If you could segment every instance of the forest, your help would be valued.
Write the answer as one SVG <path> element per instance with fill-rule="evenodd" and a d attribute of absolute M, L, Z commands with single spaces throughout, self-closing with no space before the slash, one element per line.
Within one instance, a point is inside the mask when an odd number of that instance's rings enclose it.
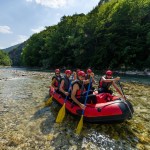
<path fill-rule="evenodd" d="M 150 68 L 150 0 L 129 0 L 101 0 L 97 6 L 87 14 L 75 14 L 72 16 L 62 16 L 62 17 L 59 23 L 53 26 L 49 26 L 44 30 L 39 33 L 33 34 L 26 42 L 23 48 L 20 56 L 21 58 L 21 64 L 28 67 L 37 67 L 50 68 L 59 67 L 84 68 L 91 67 L 100 70 L 108 68 L 119 69 L 135 69 L 142 70 L 140 69 Z"/>

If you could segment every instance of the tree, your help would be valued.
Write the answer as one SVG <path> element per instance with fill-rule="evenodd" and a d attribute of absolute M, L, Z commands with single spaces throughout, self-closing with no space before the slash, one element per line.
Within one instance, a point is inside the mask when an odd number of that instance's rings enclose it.
<path fill-rule="evenodd" d="M 1 50 L 0 51 L 0 65 L 5 66 L 10 66 L 11 65 L 11 61 L 7 53 Z"/>

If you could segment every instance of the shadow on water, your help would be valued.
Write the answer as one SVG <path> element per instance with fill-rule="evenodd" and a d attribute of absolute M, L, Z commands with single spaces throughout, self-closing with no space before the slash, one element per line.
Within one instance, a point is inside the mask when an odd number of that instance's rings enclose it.
<path fill-rule="evenodd" d="M 43 108 L 39 108 L 41 109 L 37 110 L 33 116 L 32 118 L 31 116 L 31 121 L 34 120 L 44 117 L 48 116 L 49 114 L 50 108 L 49 107 L 45 107 Z"/>
<path fill-rule="evenodd" d="M 53 132 L 55 123 L 55 118 L 50 115 L 45 119 L 47 120 L 42 121 L 40 125 L 40 131 L 45 135 L 47 135 Z"/>
<path fill-rule="evenodd" d="M 58 110 L 59 112 L 60 106 L 58 104 L 53 101 L 51 105 L 49 106 L 43 107 L 37 110 L 32 117 L 30 121 L 31 121 L 44 118 L 45 119 L 41 122 L 40 127 L 40 131 L 45 135 L 46 135 L 52 132 L 51 130 L 54 126 L 56 117 L 57 115 Z"/>

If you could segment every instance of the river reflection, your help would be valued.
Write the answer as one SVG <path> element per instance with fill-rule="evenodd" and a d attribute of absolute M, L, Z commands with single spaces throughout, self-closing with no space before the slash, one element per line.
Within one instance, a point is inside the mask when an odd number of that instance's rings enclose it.
<path fill-rule="evenodd" d="M 150 95 L 150 86 L 133 82 L 126 82 L 125 78 L 123 78 L 123 86 L 124 92 L 129 100 L 133 104 L 135 112 L 132 120 L 127 121 L 121 124 L 94 124 L 84 123 L 84 126 L 81 135 L 79 136 L 75 134 L 75 129 L 79 121 L 69 114 L 66 114 L 65 118 L 62 124 L 55 123 L 56 117 L 60 107 L 54 100 L 50 107 L 36 107 L 44 101 L 48 99 L 48 90 L 47 86 L 49 86 L 53 73 L 33 71 L 24 70 L 20 69 L 14 69 L 0 69 L 0 115 L 1 119 L 0 128 L 0 146 L 2 150 L 9 149 L 13 150 L 20 149 L 32 149 L 36 149 L 49 150 L 53 149 L 58 150 L 58 149 L 71 150 L 81 149 L 92 150 L 117 150 L 150 149 L 150 137 L 149 139 L 150 131 L 150 122 L 149 124 L 150 116 L 150 103 L 149 99 Z M 131 80 L 131 77 L 128 78 Z"/>

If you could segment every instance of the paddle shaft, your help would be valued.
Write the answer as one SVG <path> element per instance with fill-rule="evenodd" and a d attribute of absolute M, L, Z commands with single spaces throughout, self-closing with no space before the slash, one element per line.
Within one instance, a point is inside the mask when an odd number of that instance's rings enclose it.
<path fill-rule="evenodd" d="M 84 108 L 82 111 L 82 114 L 79 122 L 77 127 L 76 132 L 78 134 L 80 134 L 81 131 L 83 126 L 83 122 L 84 112 Z M 92 78 L 90 78 L 90 82 L 88 86 L 88 90 L 87 91 L 85 100 L 84 104 L 86 107 L 86 103 L 87 101 L 88 95 L 90 88 L 90 84 L 92 80 Z"/>
<path fill-rule="evenodd" d="M 119 80 L 118 83 L 121 89 L 123 96 L 125 96 L 121 85 Z"/>
<path fill-rule="evenodd" d="M 64 102 L 63 106 L 61 108 L 58 113 L 56 120 L 57 123 L 61 123 L 63 120 L 65 116 L 65 106 L 68 96 L 66 96 Z M 69 93 L 71 89 L 71 79 L 70 82 L 68 92 Z M 72 79 L 73 79 L 73 78 L 72 77 Z"/>
<path fill-rule="evenodd" d="M 86 103 L 87 101 L 88 95 L 90 88 L 91 83 L 92 81 L 92 77 L 90 77 L 90 81 L 88 86 L 88 90 L 87 91 L 85 100 L 84 104 L 86 107 Z M 84 115 L 84 110 L 82 110 L 82 115 Z"/>

